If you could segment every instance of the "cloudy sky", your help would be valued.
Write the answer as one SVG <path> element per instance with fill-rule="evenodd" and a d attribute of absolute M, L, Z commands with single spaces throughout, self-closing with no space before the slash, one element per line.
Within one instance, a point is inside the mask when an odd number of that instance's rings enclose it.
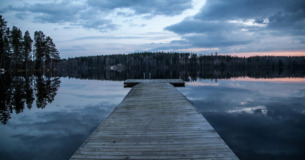
<path fill-rule="evenodd" d="M 193 52 L 203 54 L 208 54 L 216 52 L 223 54 L 245 55 L 254 54 L 283 55 L 305 55 L 305 0 L 299 0 L 185 0 L 43 0 L 1 0 L 0 13 L 8 23 L 8 27 L 17 26 L 24 31 L 29 30 L 33 36 L 34 31 L 41 30 L 48 36 L 52 37 L 63 58 L 79 56 L 109 54 L 119 54 L 146 51 L 187 52 Z"/>

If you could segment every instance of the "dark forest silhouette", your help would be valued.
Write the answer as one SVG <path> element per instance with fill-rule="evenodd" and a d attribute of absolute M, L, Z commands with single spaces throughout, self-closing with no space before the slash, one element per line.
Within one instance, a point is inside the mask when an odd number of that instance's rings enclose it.
<path fill-rule="evenodd" d="M 52 71 L 54 67 L 54 63 L 60 59 L 58 50 L 53 42 L 52 38 L 44 35 L 43 31 L 36 31 L 34 34 L 34 41 L 32 40 L 29 32 L 27 30 L 23 35 L 21 30 L 15 26 L 12 27 L 12 29 L 8 28 L 6 24 L 7 23 L 0 14 L 0 67 L 2 71 L 11 72 L 35 72 L 33 71 L 39 72 L 43 72 Z M 33 50 L 33 57 L 31 54 Z M 32 47 L 33 43 L 34 43 L 34 47 Z"/>
<path fill-rule="evenodd" d="M 244 57 L 236 57 L 213 54 L 211 55 L 200 55 L 188 53 L 181 53 L 145 52 L 143 53 L 112 55 L 106 55 L 82 57 L 70 58 L 57 62 L 56 67 L 57 72 L 60 76 L 64 76 L 87 79 L 123 80 L 133 78 L 181 78 L 186 81 L 193 80 L 197 78 L 212 79 L 238 77 L 269 78 L 292 77 L 305 77 L 305 57 L 286 57 L 264 56 L 258 56 L 246 58 Z"/>

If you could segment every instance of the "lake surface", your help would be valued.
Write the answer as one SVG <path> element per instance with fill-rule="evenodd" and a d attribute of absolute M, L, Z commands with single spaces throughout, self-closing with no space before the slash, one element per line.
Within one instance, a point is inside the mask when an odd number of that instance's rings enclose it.
<path fill-rule="evenodd" d="M 251 159 L 255 160 L 270 159 L 305 159 L 305 79 L 260 79 L 239 78 L 228 80 L 218 80 L 217 83 L 205 80 L 199 80 L 196 82 L 188 83 L 187 87 L 178 89 L 193 102 L 198 111 L 202 113 L 224 140 L 237 155 L 241 159 Z"/>
<path fill-rule="evenodd" d="M 51 159 L 68 159 L 93 131 L 112 111 L 123 99 L 130 89 L 123 88 L 123 81 L 86 80 L 63 78 L 32 77 L 27 80 L 20 79 L 29 83 L 16 84 L 13 89 L 5 92 L 13 95 L 2 95 L 5 99 L 1 97 L 1 106 L 0 143 L 0 159 Z M 264 79 L 236 78 L 227 80 L 209 80 L 199 79 L 186 83 L 186 88 L 177 88 L 192 101 L 197 109 L 201 112 L 240 159 L 305 159 L 305 78 Z M 22 85 L 28 89 L 17 88 Z"/>

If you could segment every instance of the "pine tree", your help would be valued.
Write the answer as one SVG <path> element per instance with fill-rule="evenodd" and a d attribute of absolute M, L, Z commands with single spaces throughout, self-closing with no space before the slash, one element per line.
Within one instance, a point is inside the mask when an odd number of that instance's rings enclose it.
<path fill-rule="evenodd" d="M 54 60 L 58 60 L 60 59 L 58 49 L 57 51 L 56 46 L 53 42 L 52 37 L 51 39 L 48 35 L 48 37 L 46 37 L 46 50 L 45 48 L 46 54 L 45 53 L 47 65 L 48 68 L 52 68 L 53 59 Z"/>
<path fill-rule="evenodd" d="M 14 26 L 13 27 L 13 28 L 11 32 L 11 43 L 13 51 L 13 61 L 15 62 L 14 66 L 15 64 L 15 70 L 17 70 L 18 69 L 23 58 L 22 49 L 23 51 L 23 42 L 22 44 L 23 40 L 22 33 L 20 29 Z"/>
<path fill-rule="evenodd" d="M 60 59 L 58 49 L 57 51 L 56 46 L 53 42 L 52 38 L 48 36 L 46 37 L 42 31 L 37 31 L 39 32 L 35 32 L 34 38 L 35 42 L 35 51 L 34 49 L 36 60 L 36 68 L 38 69 L 42 67 L 44 68 L 47 67 L 47 69 L 51 69 L 52 67 L 53 60 L 58 60 Z"/>
<path fill-rule="evenodd" d="M 7 34 L 7 30 L 8 32 L 9 30 L 7 27 L 6 23 L 7 23 L 4 18 L 3 19 L 1 15 L 0 16 L 0 68 L 6 68 L 7 66 L 7 64 L 6 63 L 9 57 L 8 50 L 9 47 L 6 46 L 9 46 L 8 40 L 9 34 Z"/>
<path fill-rule="evenodd" d="M 23 45 L 23 51 L 25 63 L 25 68 L 28 69 L 28 63 L 31 59 L 30 52 L 31 54 L 32 49 L 32 45 L 33 41 L 30 36 L 30 33 L 27 31 L 26 30 L 23 40 L 24 38 Z"/>
<path fill-rule="evenodd" d="M 34 53 L 36 61 L 36 68 L 37 70 L 41 70 L 44 65 L 43 65 L 45 58 L 45 50 L 46 46 L 45 41 L 45 36 L 43 32 L 41 31 L 36 31 L 34 34 L 34 42 L 35 40 L 34 49 Z"/>

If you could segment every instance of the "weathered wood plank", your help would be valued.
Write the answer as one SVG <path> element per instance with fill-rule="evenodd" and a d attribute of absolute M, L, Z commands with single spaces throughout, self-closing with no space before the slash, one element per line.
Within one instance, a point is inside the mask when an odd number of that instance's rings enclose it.
<path fill-rule="evenodd" d="M 141 83 L 133 87 L 125 98 L 115 109 L 111 114 L 90 136 L 71 158 L 72 160 L 95 159 L 238 159 L 236 156 L 202 115 L 194 107 L 191 102 L 168 82 L 164 83 L 151 82 L 149 83 Z"/>

